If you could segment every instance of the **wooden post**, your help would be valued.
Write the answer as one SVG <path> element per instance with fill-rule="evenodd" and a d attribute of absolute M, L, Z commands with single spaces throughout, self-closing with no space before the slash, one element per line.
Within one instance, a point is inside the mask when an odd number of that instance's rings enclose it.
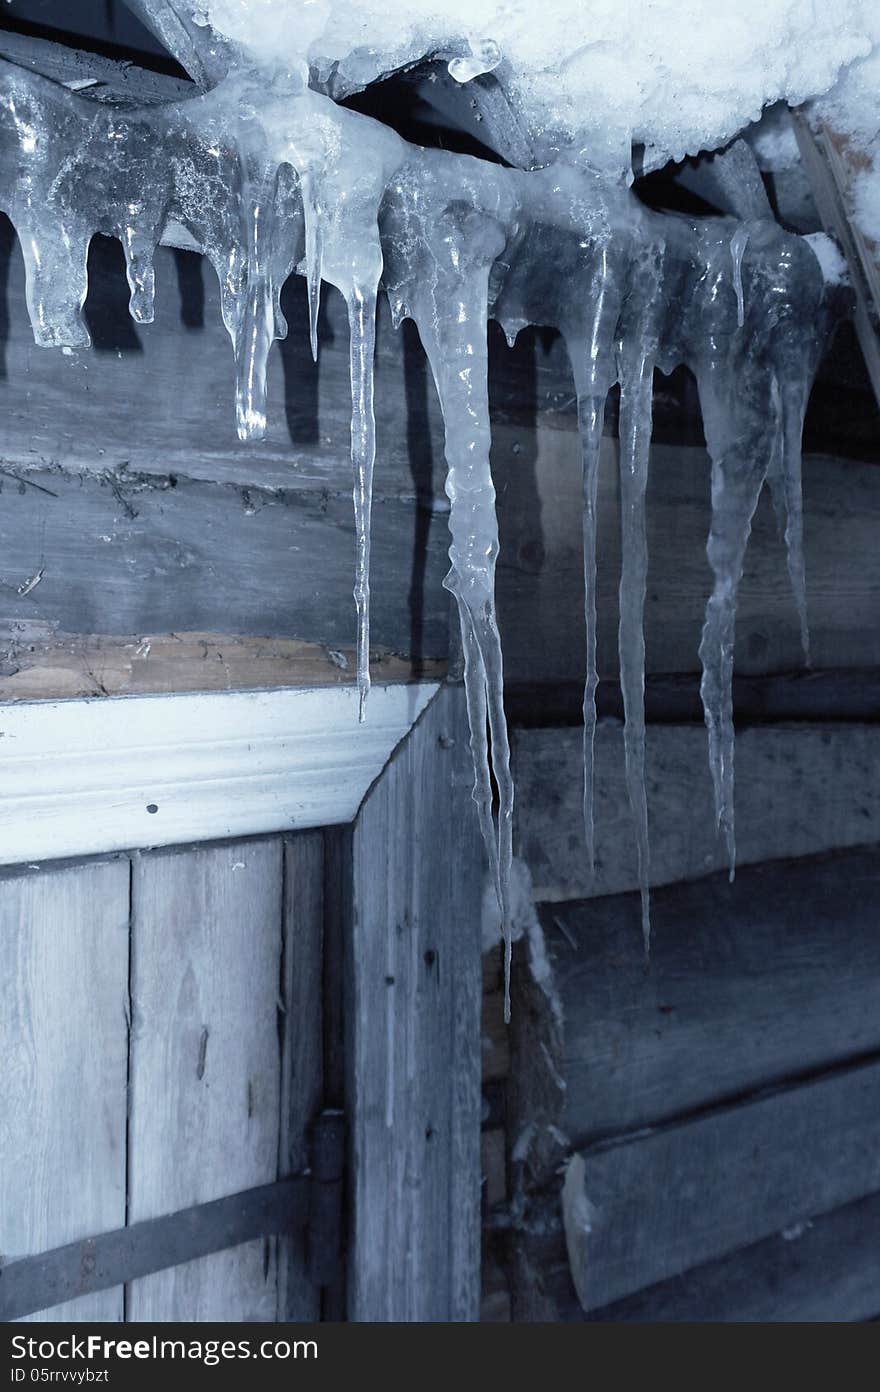
<path fill-rule="evenodd" d="M 359 1321 L 456 1321 L 477 1319 L 479 1299 L 480 1129 L 480 907 L 481 847 L 470 790 L 473 781 L 463 689 L 450 684 L 441 691 L 401 745 L 365 799 L 351 836 L 350 907 L 346 940 L 346 1060 L 351 1168 L 348 1288 L 348 1318 Z"/>

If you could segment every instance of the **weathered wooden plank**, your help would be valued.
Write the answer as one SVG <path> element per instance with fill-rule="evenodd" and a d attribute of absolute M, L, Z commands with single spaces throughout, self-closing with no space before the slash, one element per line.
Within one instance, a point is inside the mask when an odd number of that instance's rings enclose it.
<path fill-rule="evenodd" d="M 354 635 L 352 590 L 355 552 L 349 445 L 350 396 L 344 307 L 327 297 L 321 366 L 310 363 L 300 277 L 292 279 L 284 300 L 293 324 L 288 342 L 272 356 L 273 425 L 266 445 L 242 447 L 233 430 L 231 349 L 219 313 L 217 285 L 198 256 L 160 251 L 157 320 L 142 337 L 128 319 L 119 246 L 99 239 L 93 244 L 91 290 L 86 309 L 96 349 L 66 356 L 34 348 L 24 308 L 21 259 L 7 223 L 4 251 L 14 248 L 9 277 L 6 335 L 0 353 L 0 393 L 5 407 L 0 538 L 4 554 L 0 623 L 36 620 L 68 633 L 176 632 L 189 630 L 273 634 L 345 647 Z M 434 478 L 430 442 L 423 426 L 428 400 L 425 367 L 414 344 L 406 354 L 386 322 L 377 363 L 379 452 L 375 481 L 373 639 L 391 650 L 431 657 L 445 654 L 448 600 L 440 586 L 448 545 L 442 477 Z M 18 594 L 39 571 L 42 578 L 27 594 Z"/>
<path fill-rule="evenodd" d="M 581 1227 L 572 1252 L 575 1282 L 585 1308 L 597 1308 L 766 1236 L 880 1190 L 880 1064 L 876 1061 L 734 1107 L 718 1109 L 689 1123 L 627 1138 L 604 1148 L 583 1152 L 583 1193 L 588 1204 L 588 1231 Z"/>
<path fill-rule="evenodd" d="M 125 1224 L 129 878 L 128 861 L 114 860 L 53 872 L 25 872 L 0 882 L 0 1055 L 3 1059 L 3 1103 L 0 1112 L 0 1247 L 4 1262 L 79 1240 Z M 39 1320 L 118 1321 L 124 1316 L 122 1287 L 83 1297 L 33 1317 Z"/>
<path fill-rule="evenodd" d="M 846 133 L 838 133 L 823 123 L 816 130 L 803 112 L 796 111 L 791 114 L 801 157 L 823 225 L 843 250 L 856 300 L 855 325 L 875 394 L 880 405 L 880 260 L 877 246 L 871 244 L 850 214 L 853 178 L 870 166 L 872 158 L 852 145 Z"/>
<path fill-rule="evenodd" d="M 357 666 L 353 647 L 333 648 L 291 639 L 203 633 L 146 634 L 125 636 L 52 633 L 49 625 L 16 623 L 0 641 L 0 701 L 67 698 L 195 691 L 231 691 L 352 684 Z M 420 678 L 437 681 L 445 674 L 446 663 L 408 659 L 371 648 L 371 674 L 374 684 Z"/>
<path fill-rule="evenodd" d="M 109 239 L 95 238 L 90 253 L 90 289 L 85 309 L 94 347 L 62 354 L 34 346 L 25 304 L 23 263 L 9 223 L 2 219 L 0 266 L 9 310 L 1 357 L 5 460 L 23 469 L 54 460 L 72 472 L 112 472 L 125 462 L 130 473 L 166 473 L 182 478 L 292 491 L 327 488 L 351 496 L 349 355 L 346 311 L 342 299 L 330 286 L 322 297 L 319 363 L 311 361 L 305 281 L 292 276 L 282 297 L 290 335 L 269 354 L 269 431 L 263 443 L 242 445 L 235 436 L 233 351 L 220 314 L 219 290 L 213 270 L 199 255 L 161 247 L 156 254 L 157 295 L 154 324 L 135 326 L 128 316 L 122 248 Z M 435 494 L 442 509 L 443 451 L 434 456 L 431 446 L 441 440 L 439 415 L 416 335 L 411 330 L 395 335 L 384 307 L 378 328 L 376 412 L 379 449 L 375 473 L 376 500 L 420 494 L 428 506 Z M 27 402 L 40 402 L 38 414 Z"/>
<path fill-rule="evenodd" d="M 44 37 L 8 29 L 4 26 L 0 31 L 0 53 L 7 60 L 36 72 L 56 82 L 79 84 L 77 88 L 99 100 L 111 100 L 138 104 L 185 99 L 196 91 L 194 84 L 180 77 L 117 59 L 86 49 L 76 49 Z M 30 19 L 39 22 L 41 16 L 35 15 L 32 2 L 28 7 Z"/>
<path fill-rule="evenodd" d="M 343 305 L 334 292 L 325 296 L 320 363 L 310 362 L 303 278 L 293 277 L 284 293 L 291 335 L 270 357 L 270 433 L 265 445 L 242 447 L 233 433 L 231 349 L 221 323 L 213 275 L 194 254 L 159 251 L 156 324 L 135 327 L 128 319 L 120 248 L 96 240 L 87 310 L 97 349 L 65 355 L 34 347 L 25 312 L 20 254 L 8 228 L 8 327 L 3 356 L 4 466 L 14 477 L 5 486 L 0 622 L 38 619 L 70 632 L 134 633 L 194 629 L 266 633 L 338 645 L 350 640 L 353 528 L 350 499 L 348 347 Z M 509 682 L 580 680 L 583 670 L 580 469 L 569 369 L 557 339 L 539 349 L 534 335 L 511 353 L 493 336 L 494 454 L 502 537 L 499 596 Z M 378 461 L 376 471 L 374 639 L 395 651 L 441 657 L 446 645 L 446 602 L 439 583 L 447 561 L 441 422 L 414 330 L 395 335 L 382 312 L 377 349 Z M 815 664 L 828 667 L 880 665 L 880 641 L 874 621 L 880 588 L 874 537 L 880 496 L 873 467 L 810 455 L 805 462 L 806 538 Z M 709 465 L 703 449 L 655 445 L 648 514 L 652 564 L 647 607 L 648 671 L 695 672 L 702 614 L 710 579 L 704 553 L 709 521 Z M 741 593 L 737 668 L 742 672 L 791 670 L 802 662 L 783 549 L 769 505 L 760 507 Z M 599 605 L 601 670 L 615 673 L 619 551 L 614 442 L 608 439 L 601 476 Z M 42 580 L 25 595 L 17 591 L 42 569 Z M 77 493 L 67 475 L 87 474 Z"/>
<path fill-rule="evenodd" d="M 323 1100 L 325 1106 L 344 1112 L 347 1107 L 347 1056 L 350 1046 L 347 1004 L 349 993 L 346 982 L 353 910 L 352 853 L 353 821 L 350 825 L 324 829 L 323 1031 Z M 322 1292 L 322 1318 L 332 1321 L 346 1320 L 348 1308 L 346 1260 L 340 1263 L 335 1282 Z M 346 1124 L 346 1157 L 352 1149 L 350 1133 Z M 350 1192 L 346 1198 L 350 1208 Z"/>
<path fill-rule="evenodd" d="M 128 294 L 120 245 L 98 236 L 91 245 L 89 292 L 85 310 L 94 348 L 55 352 L 35 347 L 25 304 L 23 260 L 10 223 L 0 215 L 0 285 L 5 286 L 6 318 L 0 338 L 0 397 L 4 412 L 4 460 L 22 470 L 59 462 L 70 472 L 112 472 L 125 462 L 131 475 L 162 473 L 197 480 L 292 491 L 317 488 L 351 494 L 349 364 L 347 314 L 342 297 L 328 284 L 322 293 L 319 362 L 311 361 L 306 285 L 302 276 L 291 276 L 281 299 L 291 332 L 270 353 L 268 431 L 265 443 L 242 445 L 235 435 L 232 348 L 221 318 L 216 277 L 201 255 L 162 247 L 156 253 L 157 288 L 154 324 L 136 326 L 128 317 Z M 374 486 L 377 501 L 418 497 L 426 509 L 445 511 L 442 419 L 416 330 L 409 322 L 396 334 L 382 299 L 377 328 L 376 377 L 377 456 Z M 570 371 L 558 335 L 537 355 L 532 335 L 522 348 L 508 350 L 500 332 L 493 334 L 492 410 L 499 421 L 530 427 L 537 409 L 574 419 Z"/>
<path fill-rule="evenodd" d="M 347 463 L 330 444 L 315 456 L 342 470 L 332 489 L 261 486 L 258 470 L 241 474 L 252 482 L 229 488 L 173 472 L 166 447 L 154 442 L 143 465 L 121 467 L 128 455 L 117 451 L 100 473 L 69 474 L 72 445 L 61 440 L 43 468 L 27 471 L 6 435 L 0 533 L 3 556 L 0 627 L 41 624 L 63 633 L 154 634 L 196 631 L 302 639 L 336 648 L 350 646 L 354 629 L 352 587 L 354 540 Z M 551 470 L 536 490 L 529 473 L 528 432 L 501 425 L 495 431 L 502 518 L 499 606 L 509 682 L 579 683 L 583 672 L 578 446 L 570 431 L 540 430 L 538 464 Z M 880 570 L 872 540 L 880 520 L 880 491 L 874 466 L 810 456 L 805 463 L 808 569 L 814 664 L 828 668 L 880 666 L 880 639 L 874 618 L 880 602 Z M 695 672 L 709 576 L 704 555 L 708 518 L 708 464 L 702 451 L 655 446 L 654 494 L 648 510 L 652 560 L 646 627 L 648 672 Z M 441 586 L 448 542 L 445 515 L 420 506 L 413 493 L 376 500 L 372 636 L 378 647 L 426 658 L 446 655 L 447 601 Z M 771 513 L 762 504 L 751 545 L 740 606 L 736 664 L 740 675 L 799 669 L 802 659 L 783 555 Z M 601 670 L 615 675 L 619 549 L 611 440 L 603 476 L 599 587 Z M 60 401 L 38 418 L 65 422 L 70 414 Z M 190 461 L 202 460 L 206 472 L 221 472 L 189 445 Z M 92 399 L 71 388 L 72 400 Z"/>
<path fill-rule="evenodd" d="M 577 1144 L 654 1124 L 821 1067 L 880 1049 L 880 858 L 875 847 L 814 860 L 777 862 L 741 869 L 733 886 L 723 874 L 658 890 L 652 900 L 653 933 L 650 972 L 644 970 L 636 895 L 546 907 L 542 914 L 564 1016 L 565 1104 L 563 1127 Z"/>
<path fill-rule="evenodd" d="M 555 1293 L 561 1319 L 624 1322 L 854 1322 L 876 1317 L 880 1295 L 880 1195 L 875 1194 L 786 1230 L 739 1251 L 583 1316 L 565 1267 L 546 1277 Z"/>
<path fill-rule="evenodd" d="M 281 999 L 282 1014 L 281 1115 L 279 1146 L 279 1174 L 296 1174 L 309 1166 L 309 1131 L 323 1100 L 323 991 L 324 837 L 321 831 L 301 834 L 284 842 L 284 932 Z M 294 1233 L 283 1241 L 279 1253 L 278 1320 L 314 1321 L 320 1317 L 320 1290 L 309 1280 L 304 1233 Z"/>
<path fill-rule="evenodd" d="M 803 724 L 756 727 L 741 731 L 736 740 L 737 859 L 740 865 L 776 858 L 812 855 L 828 850 L 870 843 L 880 838 L 880 725 L 845 724 L 829 726 Z M 574 729 L 517 731 L 514 744 L 517 785 L 516 838 L 520 853 L 529 862 L 537 901 L 558 901 L 626 891 L 638 885 L 629 808 L 624 782 L 622 730 L 618 723 L 602 722 L 596 737 L 596 875 L 591 885 L 587 873 L 581 816 L 581 731 Z M 652 726 L 647 736 L 647 782 L 651 845 L 651 883 L 660 884 L 702 876 L 727 864 L 716 835 L 704 730 L 697 726 Z"/>
<path fill-rule="evenodd" d="M 472 781 L 463 690 L 453 685 L 442 690 L 367 796 L 353 835 L 353 911 L 348 950 L 348 1075 L 353 1203 L 350 1228 L 349 1317 L 356 1320 L 469 1320 L 477 1317 L 479 1303 L 480 1081 L 480 844 L 469 791 Z"/>
<path fill-rule="evenodd" d="M 280 1068 L 277 1011 L 282 939 L 282 845 L 278 839 L 169 853 L 154 852 L 135 859 L 132 892 L 132 995 L 131 1106 L 129 1126 L 129 1220 L 135 1222 L 275 1180 L 279 1166 Z M 277 1316 L 277 1244 L 267 1238 L 134 1282 L 128 1287 L 128 1320 L 275 1320 Z"/>
<path fill-rule="evenodd" d="M 337 648 L 351 645 L 356 628 L 352 589 L 355 553 L 354 526 L 350 495 L 317 490 L 285 493 L 241 490 L 179 478 L 172 488 L 167 474 L 140 476 L 116 469 L 103 476 L 47 472 L 28 475 L 28 482 L 3 480 L 0 537 L 3 558 L 0 582 L 0 628 L 8 634 L 11 625 L 40 623 L 69 634 L 135 634 L 197 631 L 297 638 Z M 415 501 L 379 501 L 374 513 L 372 638 L 379 647 L 424 657 L 445 656 L 449 601 L 440 583 L 447 567 L 445 519 L 418 511 Z"/>
<path fill-rule="evenodd" d="M 493 464 L 499 495 L 500 554 L 498 579 L 499 611 L 507 681 L 583 682 L 585 663 L 583 621 L 581 455 L 573 429 L 550 429 L 541 417 L 537 428 L 496 427 Z M 820 668 L 880 666 L 880 563 L 873 540 L 880 522 L 880 474 L 874 465 L 807 453 L 803 467 L 806 567 L 813 666 Z M 711 578 L 705 551 L 710 522 L 710 465 L 703 448 L 653 444 L 647 506 L 649 569 L 645 617 L 646 666 L 649 673 L 683 673 L 699 671 L 698 649 Z M 804 664 L 783 547 L 769 498 L 763 496 L 754 521 L 738 602 L 735 668 L 740 675 L 799 670 Z M 606 437 L 601 459 L 598 511 L 598 652 L 600 673 L 611 678 L 618 672 L 617 635 L 620 555 L 616 442 Z"/>

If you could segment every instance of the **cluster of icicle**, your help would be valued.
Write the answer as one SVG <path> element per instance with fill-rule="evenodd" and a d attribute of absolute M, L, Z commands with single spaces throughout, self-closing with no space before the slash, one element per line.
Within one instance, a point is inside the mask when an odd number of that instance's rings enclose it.
<path fill-rule="evenodd" d="M 584 158 L 526 172 L 405 142 L 395 132 L 287 76 L 237 72 L 211 90 L 175 104 L 126 111 L 97 103 L 12 65 L 0 67 L 0 204 L 16 226 L 26 266 L 28 307 L 38 344 L 79 346 L 89 342 L 80 312 L 87 292 L 87 245 L 95 232 L 117 237 L 125 250 L 133 319 L 144 324 L 153 317 L 153 249 L 181 226 L 211 261 L 219 278 L 223 317 L 235 350 L 237 433 L 246 441 L 265 431 L 267 358 L 272 342 L 286 333 L 279 294 L 291 271 L 307 277 L 313 353 L 322 280 L 337 287 L 346 300 L 350 324 L 351 438 L 357 535 L 356 586 L 361 715 L 369 684 L 369 573 L 371 486 L 374 464 L 373 359 L 377 294 L 384 288 L 396 322 L 414 320 L 431 366 L 445 422 L 452 565 L 445 583 L 459 605 L 478 812 L 505 924 L 508 920 L 513 798 L 494 587 L 498 540 L 490 459 L 486 320 L 496 318 L 511 344 L 526 325 L 554 326 L 565 339 L 575 382 L 582 443 L 587 660 L 584 706 L 584 811 L 588 856 L 593 857 L 593 742 L 596 719 L 596 479 L 607 394 L 620 383 L 620 475 L 623 545 L 620 591 L 620 668 L 625 710 L 626 772 L 637 837 L 646 946 L 648 938 L 643 615 L 647 569 L 645 500 L 652 418 L 652 371 L 687 364 L 698 384 L 712 469 L 712 520 L 707 552 L 715 576 L 701 643 L 702 685 L 718 824 L 734 859 L 732 661 L 737 590 L 753 513 L 766 480 L 785 528 L 790 571 L 806 643 L 800 445 L 805 406 L 822 338 L 824 282 L 809 243 L 768 220 L 697 219 L 656 213 L 643 206 L 622 180 L 598 173 Z"/>

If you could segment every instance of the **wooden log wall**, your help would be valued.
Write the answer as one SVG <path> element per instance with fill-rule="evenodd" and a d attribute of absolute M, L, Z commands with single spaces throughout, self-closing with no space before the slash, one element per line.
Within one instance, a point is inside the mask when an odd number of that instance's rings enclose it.
<path fill-rule="evenodd" d="M 503 1317 L 511 1294 L 514 1319 L 687 1320 L 860 1320 L 880 1315 L 880 1171 L 877 1167 L 880 970 L 875 930 L 880 912 L 880 813 L 874 796 L 880 774 L 880 731 L 876 725 L 823 724 L 745 729 L 736 741 L 743 860 L 733 884 L 726 872 L 704 875 L 717 864 L 701 780 L 705 733 L 690 727 L 648 727 L 655 758 L 648 789 L 654 820 L 651 963 L 645 970 L 623 777 L 614 772 L 620 731 L 609 724 L 600 733 L 599 826 L 606 818 L 593 897 L 585 875 L 571 774 L 580 741 L 575 730 L 523 730 L 516 736 L 520 852 L 531 864 L 559 1029 L 542 1003 L 527 953 L 519 952 L 517 997 L 503 1062 L 506 1138 L 505 1197 L 489 1215 L 494 1261 L 485 1288 L 485 1316 Z M 501 1032 L 484 1016 L 494 1041 L 486 1060 L 503 1058 Z M 563 1192 L 556 1171 L 567 1166 Z"/>
<path fill-rule="evenodd" d="M 0 1135 L 0 1246 L 6 1262 L 272 1181 L 303 1169 L 307 1128 L 321 1094 L 321 993 L 323 913 L 323 833 L 307 833 L 105 859 L 72 866 L 17 868 L 0 878 L 0 1018 L 5 1088 Z M 318 1316 L 318 1290 L 306 1281 L 302 1235 L 257 1240 L 32 1316 L 40 1321 L 310 1320 Z"/>
<path fill-rule="evenodd" d="M 737 863 L 809 855 L 872 841 L 880 827 L 880 724 L 850 723 L 831 726 L 816 722 L 759 725 L 742 729 L 735 740 Z M 518 849 L 529 863 L 537 900 L 544 902 L 620 893 L 635 888 L 638 882 L 631 818 L 624 782 L 623 733 L 620 723 L 609 719 L 598 726 L 596 745 L 596 873 L 592 883 L 588 877 L 581 814 L 582 733 L 577 729 L 519 730 L 515 739 L 518 794 L 516 817 Z M 705 730 L 699 725 L 650 725 L 647 734 L 647 779 L 651 844 L 650 883 L 659 885 L 702 876 L 726 864 L 725 852 L 716 836 Z"/>

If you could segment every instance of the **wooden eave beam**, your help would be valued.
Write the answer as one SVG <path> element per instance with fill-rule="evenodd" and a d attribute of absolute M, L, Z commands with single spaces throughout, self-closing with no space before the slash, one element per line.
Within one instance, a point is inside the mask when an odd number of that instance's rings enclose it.
<path fill-rule="evenodd" d="M 792 115 L 801 157 L 824 229 L 839 245 L 845 258 L 856 297 L 855 326 L 875 395 L 880 405 L 880 264 L 876 252 L 849 213 L 849 192 L 853 167 L 848 157 L 846 140 L 823 124 L 814 129 L 802 110 L 793 110 Z"/>

